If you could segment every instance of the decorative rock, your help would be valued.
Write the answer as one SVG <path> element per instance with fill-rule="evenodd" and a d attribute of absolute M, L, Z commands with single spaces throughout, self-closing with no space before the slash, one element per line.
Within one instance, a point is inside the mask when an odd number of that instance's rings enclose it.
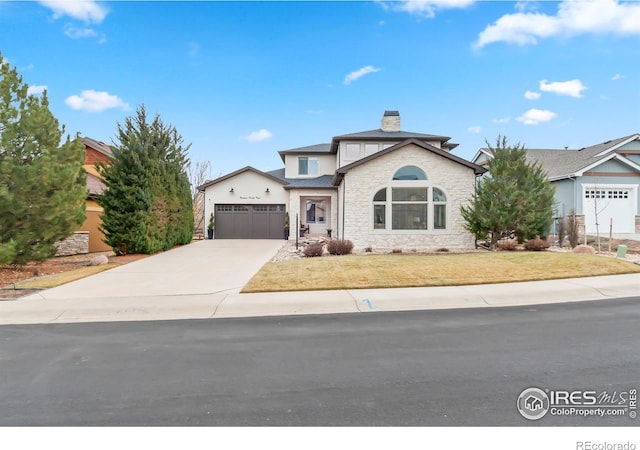
<path fill-rule="evenodd" d="M 91 266 L 104 265 L 108 263 L 108 259 L 107 256 L 103 255 L 99 255 L 94 257 L 90 260 L 90 264 Z"/>
<path fill-rule="evenodd" d="M 573 248 L 573 253 L 592 254 L 596 254 L 596 249 L 588 245 L 582 244 L 580 244 Z"/>

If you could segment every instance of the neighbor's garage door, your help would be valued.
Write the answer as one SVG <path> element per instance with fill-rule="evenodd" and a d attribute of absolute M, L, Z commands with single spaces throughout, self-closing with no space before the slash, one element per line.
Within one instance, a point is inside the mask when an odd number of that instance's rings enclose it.
<path fill-rule="evenodd" d="M 614 233 L 633 233 L 635 228 L 635 201 L 632 189 L 616 188 L 585 188 L 583 208 L 585 219 L 585 225 L 587 233 L 594 234 L 598 231 L 602 234 L 609 233 L 610 220 L 612 220 L 613 230 Z"/>
<path fill-rule="evenodd" d="M 284 239 L 285 210 L 285 205 L 235 205 L 217 204 L 215 218 L 215 239 Z"/>

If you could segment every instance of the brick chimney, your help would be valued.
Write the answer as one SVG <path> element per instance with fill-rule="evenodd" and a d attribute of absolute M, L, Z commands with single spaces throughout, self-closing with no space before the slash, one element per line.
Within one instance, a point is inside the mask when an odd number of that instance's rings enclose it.
<path fill-rule="evenodd" d="M 382 131 L 387 132 L 398 132 L 401 130 L 401 126 L 400 115 L 398 111 L 389 110 L 384 112 L 381 123 L 381 127 Z"/>

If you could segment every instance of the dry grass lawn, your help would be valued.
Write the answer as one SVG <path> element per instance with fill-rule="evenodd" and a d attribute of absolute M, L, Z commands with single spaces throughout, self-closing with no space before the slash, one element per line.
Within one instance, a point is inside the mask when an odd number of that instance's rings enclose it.
<path fill-rule="evenodd" d="M 25 289 L 46 289 L 55 287 L 107 270 L 111 269 L 121 264 L 110 263 L 109 264 L 94 266 L 88 266 L 60 273 L 29 279 L 15 284 L 16 288 Z"/>
<path fill-rule="evenodd" d="M 640 266 L 624 260 L 594 255 L 552 252 L 493 252 L 488 253 L 411 255 L 407 254 L 328 256 L 317 258 L 304 258 L 268 263 L 251 279 L 241 292 L 266 292 L 347 289 L 441 286 L 516 282 L 633 273 L 640 273 Z"/>

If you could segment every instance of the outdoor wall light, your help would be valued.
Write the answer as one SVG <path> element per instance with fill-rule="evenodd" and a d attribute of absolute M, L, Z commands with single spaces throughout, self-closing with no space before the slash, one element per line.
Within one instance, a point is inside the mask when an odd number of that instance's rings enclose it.
<path fill-rule="evenodd" d="M 266 194 L 270 193 L 270 189 L 268 187 L 265 191 L 265 193 L 268 193 Z"/>
<path fill-rule="evenodd" d="M 229 192 L 232 193 L 234 193 L 234 191 L 233 187 L 232 187 Z"/>

